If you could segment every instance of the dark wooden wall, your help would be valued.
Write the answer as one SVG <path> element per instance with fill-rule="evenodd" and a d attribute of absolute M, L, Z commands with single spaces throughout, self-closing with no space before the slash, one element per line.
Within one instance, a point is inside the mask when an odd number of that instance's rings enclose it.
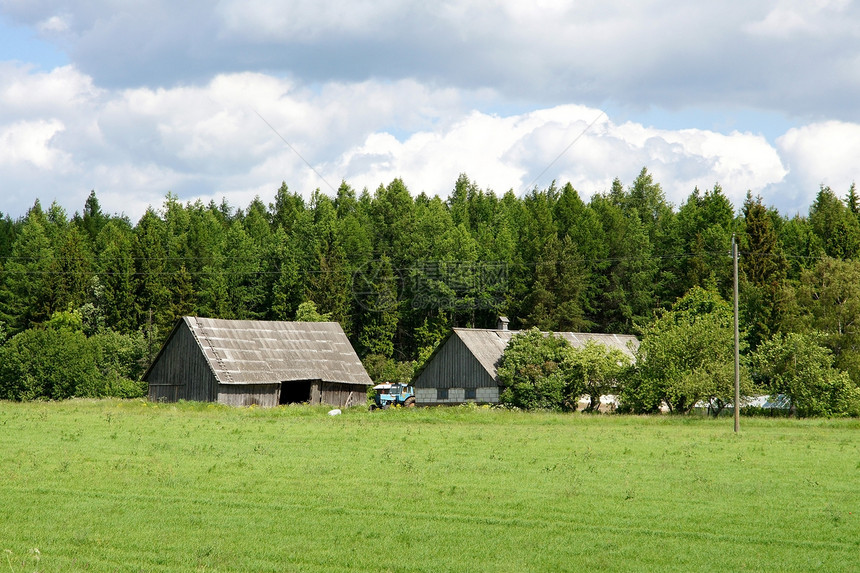
<path fill-rule="evenodd" d="M 218 398 L 219 403 L 236 406 L 246 406 L 257 405 L 263 407 L 274 407 L 279 405 L 280 389 L 281 385 L 277 383 L 275 384 L 243 384 L 239 385 L 223 384 L 219 385 Z"/>
<path fill-rule="evenodd" d="M 237 406 L 244 406 L 257 405 L 263 407 L 273 407 L 279 405 L 280 398 L 281 384 L 269 384 L 241 385 L 221 384 L 219 387 L 218 402 L 225 404 Z M 310 404 L 326 404 L 338 407 L 345 407 L 364 404 L 366 400 L 366 390 L 364 386 L 316 381 L 311 381 L 309 401 Z M 285 384 L 293 384 L 302 382 L 289 382 Z"/>
<path fill-rule="evenodd" d="M 153 401 L 176 401 L 181 399 L 193 401 L 215 401 L 217 397 L 217 382 L 196 341 L 185 323 L 181 322 L 157 359 L 147 377 L 149 388 L 149 399 Z"/>
<path fill-rule="evenodd" d="M 319 404 L 323 403 L 339 407 L 346 407 L 365 404 L 367 400 L 367 392 L 366 387 L 359 385 L 355 385 L 327 382 L 321 382 L 317 381 L 311 385 L 311 404 Z"/>
<path fill-rule="evenodd" d="M 497 386 L 497 382 L 493 379 L 462 341 L 456 335 L 452 335 L 436 353 L 413 383 L 416 388 L 472 388 L 493 387 Z"/>

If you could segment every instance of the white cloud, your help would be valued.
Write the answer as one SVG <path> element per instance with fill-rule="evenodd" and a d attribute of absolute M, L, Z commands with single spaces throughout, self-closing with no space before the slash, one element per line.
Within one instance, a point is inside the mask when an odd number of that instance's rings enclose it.
<path fill-rule="evenodd" d="M 789 130 L 786 134 L 776 140 L 781 152 L 786 158 L 794 178 L 807 189 L 817 189 L 819 185 L 828 185 L 840 196 L 845 194 L 852 182 L 860 180 L 860 125 L 834 121 L 827 121 Z"/>
<path fill-rule="evenodd" d="M 265 188 L 270 196 L 281 180 L 288 180 L 292 187 L 306 191 L 325 185 L 266 124 L 267 122 L 312 164 L 323 165 L 385 125 L 411 130 L 444 123 L 444 118 L 457 116 L 463 95 L 449 89 L 431 89 L 410 80 L 395 83 L 365 82 L 354 84 L 332 83 L 309 90 L 290 81 L 253 73 L 221 75 L 206 85 L 159 89 L 141 88 L 113 91 L 93 89 L 91 79 L 70 67 L 38 74 L 25 67 L 3 64 L 10 73 L 0 76 L 0 151 L 4 151 L 0 171 L 4 186 L 0 209 L 5 212 L 23 212 L 37 196 L 58 192 L 69 198 L 69 211 L 78 210 L 81 190 L 97 189 L 106 210 L 141 213 L 141 204 L 158 203 L 168 190 L 185 197 L 230 195 L 244 198 Z M 339 183 L 340 175 L 332 177 L 333 186 Z M 29 120 L 14 120 L 25 115 Z"/>
<path fill-rule="evenodd" d="M 728 197 L 738 204 L 742 202 L 748 189 L 757 194 L 769 186 L 782 182 L 788 173 L 777 151 L 762 136 L 734 131 L 728 134 L 722 134 L 709 131 L 688 129 L 672 132 L 661 131 L 658 136 L 666 142 L 675 144 L 680 147 L 668 160 L 659 162 L 668 167 L 665 174 L 668 186 L 677 204 L 695 187 L 702 189 L 712 187 L 714 183 L 720 183 Z M 686 172 L 675 167 L 674 163 L 682 164 L 691 161 L 695 168 Z"/>
<path fill-rule="evenodd" d="M 61 34 L 69 31 L 70 26 L 65 16 L 58 15 L 54 15 L 38 23 L 36 27 L 42 34 Z"/>
<path fill-rule="evenodd" d="M 440 131 L 424 131 L 413 134 L 403 142 L 386 133 L 370 133 L 364 143 L 343 153 L 337 167 L 354 186 L 372 188 L 389 181 L 400 176 L 413 191 L 446 196 L 460 172 L 465 172 L 485 186 L 503 192 L 512 187 L 516 187 L 524 174 L 523 166 L 505 162 L 504 158 L 523 130 L 517 118 L 499 118 L 473 112 L 448 128 Z"/>
<path fill-rule="evenodd" d="M 3 104 L 0 108 L 0 120 L 25 117 L 43 117 L 47 115 L 66 117 L 80 113 L 81 107 L 97 101 L 103 91 L 94 86 L 91 78 L 81 73 L 73 66 L 63 66 L 48 72 L 35 72 L 29 66 L 0 61 L 0 100 Z"/>
<path fill-rule="evenodd" d="M 64 167 L 66 154 L 50 145 L 52 138 L 63 129 L 63 124 L 57 120 L 38 120 L 27 122 L 18 122 L 4 126 L 0 126 L 0 167 L 25 163 L 42 170 L 50 170 Z"/>
<path fill-rule="evenodd" d="M 339 169 L 356 174 L 348 179 L 369 187 L 401 176 L 413 190 L 446 195 L 459 173 L 464 172 L 484 186 L 502 193 L 509 189 L 521 193 L 533 184 L 544 188 L 554 179 L 564 182 L 570 181 L 585 196 L 608 190 L 613 179 L 618 177 L 629 184 L 643 166 L 648 168 L 662 184 L 668 199 L 677 205 L 684 201 L 695 186 L 704 189 L 720 183 L 729 197 L 740 205 L 748 189 L 757 193 L 782 181 L 787 173 L 776 150 L 761 136 L 736 132 L 725 134 L 702 130 L 666 131 L 631 123 L 617 125 L 605 118 L 586 129 L 600 114 L 599 110 L 578 106 L 561 106 L 516 116 L 498 117 L 474 112 L 446 131 L 416 133 L 403 143 L 384 133 L 370 134 L 363 145 L 344 154 Z"/>
<path fill-rule="evenodd" d="M 232 205 L 243 208 L 257 193 L 268 202 L 283 179 L 294 190 L 308 194 L 316 187 L 328 192 L 343 179 L 357 189 L 377 187 L 401 176 L 412 191 L 447 196 L 460 172 L 497 193 L 569 181 L 585 196 L 607 190 L 616 176 L 629 185 L 642 167 L 648 167 L 673 203 L 680 204 L 697 185 L 701 190 L 719 183 L 738 205 L 748 190 L 763 194 L 767 202 L 778 207 L 808 206 L 821 182 L 842 190 L 856 177 L 855 163 L 860 154 L 860 125 L 843 122 L 821 122 L 788 131 L 774 148 L 763 136 L 737 130 L 727 133 L 698 129 L 666 130 L 628 121 L 617 123 L 594 106 L 562 105 L 503 115 L 479 111 L 480 105 L 497 97 L 490 92 L 468 92 L 425 85 L 415 80 L 334 82 L 311 86 L 261 73 L 222 74 L 203 85 L 115 90 L 95 88 L 91 78 L 69 66 L 45 74 L 3 63 L 9 73 L 0 75 L 0 180 L 4 181 L 0 211 L 21 215 L 38 196 L 45 203 L 57 198 L 71 212 L 81 209 L 89 189 L 96 189 L 104 210 L 139 217 L 147 205 L 159 206 L 168 190 L 187 200 L 227 197 Z M 266 122 L 324 176 L 322 180 L 267 126 Z"/>
<path fill-rule="evenodd" d="M 334 0 L 294 0 L 286 1 L 256 0 L 228 0 L 219 3 L 216 9 L 226 35 L 246 39 L 254 36 L 258 39 L 294 42 L 314 41 L 329 38 L 332 33 L 362 36 L 374 34 L 403 18 L 413 9 L 408 3 L 397 0 L 353 0 L 349 2 Z"/>
<path fill-rule="evenodd" d="M 839 19 L 850 6 L 852 0 L 783 0 L 770 10 L 763 19 L 746 25 L 746 30 L 754 35 L 788 40 L 794 38 L 798 35 L 818 35 L 832 29 L 833 24 L 840 24 Z M 839 25 L 840 31 L 843 25 Z"/>

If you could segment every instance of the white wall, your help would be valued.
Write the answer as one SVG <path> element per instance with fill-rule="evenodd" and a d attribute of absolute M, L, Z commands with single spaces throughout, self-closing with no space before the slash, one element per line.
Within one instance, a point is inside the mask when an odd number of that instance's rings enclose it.
<path fill-rule="evenodd" d="M 416 401 L 418 405 L 453 404 L 458 404 L 467 402 L 486 403 L 499 403 L 499 388 L 495 387 L 484 387 L 476 389 L 476 399 L 465 400 L 465 389 L 461 388 L 450 388 L 448 391 L 448 398 L 444 400 L 437 399 L 437 388 L 416 388 Z"/>

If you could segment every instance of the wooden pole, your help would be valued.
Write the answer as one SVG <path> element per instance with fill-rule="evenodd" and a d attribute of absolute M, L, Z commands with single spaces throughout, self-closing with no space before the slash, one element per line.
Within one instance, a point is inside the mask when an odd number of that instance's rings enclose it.
<path fill-rule="evenodd" d="M 148 347 L 148 362 L 151 366 L 153 357 L 152 344 L 152 311 L 151 307 L 148 311 L 147 331 Z"/>
<path fill-rule="evenodd" d="M 738 293 L 738 249 L 734 233 L 732 239 L 733 273 L 733 292 L 734 322 L 734 370 L 735 374 L 734 397 L 734 433 L 739 432 L 740 392 L 739 346 L 739 330 Z"/>

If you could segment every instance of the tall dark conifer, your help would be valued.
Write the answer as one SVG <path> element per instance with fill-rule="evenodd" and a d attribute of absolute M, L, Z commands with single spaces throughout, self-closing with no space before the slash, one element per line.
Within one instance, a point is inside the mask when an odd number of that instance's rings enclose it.
<path fill-rule="evenodd" d="M 741 245 L 743 251 L 740 261 L 740 269 L 743 279 L 743 302 L 745 322 L 748 326 L 748 340 L 752 348 L 756 348 L 759 343 L 776 333 L 779 327 L 783 310 L 781 302 L 782 292 L 786 276 L 787 264 L 779 240 L 772 223 L 772 219 L 760 196 L 754 198 L 748 193 L 743 208 L 745 224 L 745 233 Z"/>

